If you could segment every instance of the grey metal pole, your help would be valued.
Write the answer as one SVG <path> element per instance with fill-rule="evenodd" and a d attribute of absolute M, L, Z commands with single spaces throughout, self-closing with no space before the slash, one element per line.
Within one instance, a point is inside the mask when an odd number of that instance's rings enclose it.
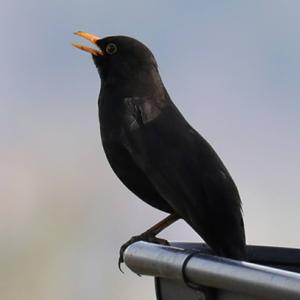
<path fill-rule="evenodd" d="M 198 254 L 190 259 L 186 265 L 185 274 L 189 281 L 195 284 L 228 290 L 269 299 L 277 299 L 300 300 L 300 274 L 246 262 L 237 261 L 225 258 L 204 254 Z M 182 275 L 182 266 L 184 261 L 191 251 L 178 248 L 142 242 L 136 242 L 127 248 L 124 255 L 124 259 L 127 266 L 134 272 L 138 274 L 167 278 L 177 280 L 183 280 Z"/>

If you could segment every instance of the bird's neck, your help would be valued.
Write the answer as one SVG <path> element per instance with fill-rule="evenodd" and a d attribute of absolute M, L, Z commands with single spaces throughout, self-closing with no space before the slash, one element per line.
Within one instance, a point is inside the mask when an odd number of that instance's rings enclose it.
<path fill-rule="evenodd" d="M 114 77 L 102 80 L 101 81 L 101 93 L 108 94 L 112 97 L 118 99 L 122 99 L 128 97 L 144 97 L 159 98 L 163 98 L 165 94 L 165 89 L 160 76 L 157 71 L 151 70 L 146 71 L 141 70 L 141 71 L 136 73 L 129 77 L 115 78 Z"/>

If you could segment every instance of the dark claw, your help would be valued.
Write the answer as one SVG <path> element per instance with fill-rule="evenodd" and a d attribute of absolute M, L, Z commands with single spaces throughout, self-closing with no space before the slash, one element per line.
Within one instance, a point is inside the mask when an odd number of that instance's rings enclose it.
<path fill-rule="evenodd" d="M 139 240 L 143 240 L 141 236 L 141 235 L 139 236 L 135 236 L 131 238 L 131 239 L 121 246 L 119 255 L 118 266 L 119 270 L 123 273 L 124 273 L 121 267 L 122 263 L 124 263 L 124 261 L 123 256 L 126 249 L 129 245 Z"/>
<path fill-rule="evenodd" d="M 118 263 L 118 267 L 120 271 L 120 272 L 124 274 L 124 272 L 121 267 L 121 264 L 125 261 L 123 259 L 123 255 L 121 255 L 121 252 L 119 258 Z"/>
<path fill-rule="evenodd" d="M 154 236 L 144 234 L 140 234 L 142 235 L 134 236 L 128 241 L 121 246 L 120 251 L 118 263 L 118 267 L 121 272 L 124 273 L 121 267 L 122 263 L 124 263 L 124 261 L 123 256 L 125 251 L 128 246 L 137 241 L 145 241 L 154 243 L 158 244 L 169 245 L 169 242 L 166 240 L 158 238 Z M 140 276 L 142 275 L 137 274 Z"/>

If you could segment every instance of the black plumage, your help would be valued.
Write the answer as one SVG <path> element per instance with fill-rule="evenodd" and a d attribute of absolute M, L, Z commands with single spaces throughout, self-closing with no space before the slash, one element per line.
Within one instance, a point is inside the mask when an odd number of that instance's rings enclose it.
<path fill-rule="evenodd" d="M 217 154 L 209 144 L 198 132 L 192 128 L 175 106 L 167 92 L 160 77 L 155 59 L 150 50 L 144 45 L 135 39 L 123 36 L 114 36 L 101 39 L 95 39 L 94 43 L 99 47 L 99 53 L 93 53 L 93 58 L 101 78 L 101 89 L 99 99 L 99 114 L 102 143 L 108 160 L 112 168 L 121 181 L 135 194 L 145 202 L 156 208 L 184 219 L 206 242 L 218 255 L 239 259 L 243 259 L 245 255 L 245 237 L 243 220 L 241 210 L 241 202 L 237 188 L 228 171 Z"/>

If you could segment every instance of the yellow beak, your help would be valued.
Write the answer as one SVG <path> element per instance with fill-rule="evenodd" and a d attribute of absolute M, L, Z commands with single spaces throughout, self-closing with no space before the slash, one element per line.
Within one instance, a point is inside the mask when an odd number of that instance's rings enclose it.
<path fill-rule="evenodd" d="M 87 52 L 93 55 L 98 56 L 102 56 L 103 54 L 103 52 L 99 49 L 94 49 L 90 47 L 85 46 L 75 43 L 72 44 L 72 45 L 77 48 Z M 100 40 L 100 38 L 96 36 L 85 32 L 80 31 L 73 33 L 86 39 L 96 45 L 97 45 L 96 42 Z"/>

